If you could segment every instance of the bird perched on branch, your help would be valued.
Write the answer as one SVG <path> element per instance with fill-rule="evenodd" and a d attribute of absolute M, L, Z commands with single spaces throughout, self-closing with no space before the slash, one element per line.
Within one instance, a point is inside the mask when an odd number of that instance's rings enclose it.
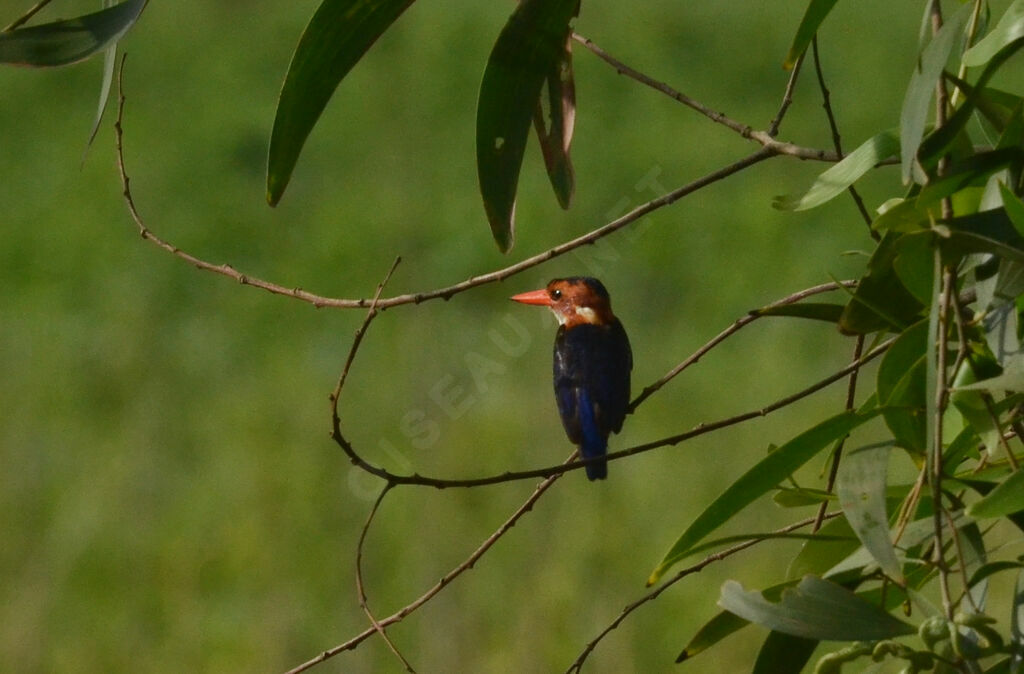
<path fill-rule="evenodd" d="M 630 372 L 632 368 L 632 356 L 628 337 L 622 325 L 612 312 L 609 295 L 602 282 L 586 276 L 552 280 L 544 289 L 514 295 L 511 299 L 520 303 L 547 306 L 553 311 L 560 325 L 555 339 L 553 372 L 556 401 L 563 425 L 570 440 L 578 446 L 583 460 L 605 457 L 609 433 L 620 432 L 630 399 Z M 585 466 L 589 480 L 607 478 L 607 466 L 605 460 L 593 460 Z"/>

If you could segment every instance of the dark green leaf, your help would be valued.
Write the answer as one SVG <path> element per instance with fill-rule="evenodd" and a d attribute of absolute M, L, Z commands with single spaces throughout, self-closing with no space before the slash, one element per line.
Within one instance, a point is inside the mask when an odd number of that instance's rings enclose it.
<path fill-rule="evenodd" d="M 118 5 L 93 13 L 66 20 L 22 28 L 7 32 L 0 32 L 0 64 L 42 67 L 55 67 L 79 62 L 103 50 L 121 38 L 134 25 L 148 0 L 126 0 Z"/>
<path fill-rule="evenodd" d="M 992 31 L 965 53 L 962 60 L 965 65 L 971 67 L 978 66 L 987 62 L 1008 44 L 1024 36 L 1024 0 L 1015 0 L 1006 11 Z"/>
<path fill-rule="evenodd" d="M 829 419 L 806 431 L 769 454 L 744 474 L 706 508 L 682 534 L 652 573 L 648 581 L 648 586 L 657 582 L 670 567 L 687 556 L 694 545 L 756 499 L 770 490 L 832 442 L 846 435 L 853 429 L 877 415 L 879 410 L 863 414 L 845 412 Z"/>
<path fill-rule="evenodd" d="M 967 254 L 980 252 L 991 253 L 1003 258 L 1024 264 L 1024 239 L 1017 232 L 1010 220 L 1005 209 L 993 209 L 955 218 L 945 224 L 948 228 L 948 235 L 940 240 L 944 255 L 953 260 L 957 260 Z"/>
<path fill-rule="evenodd" d="M 836 4 L 837 0 L 811 0 L 809 3 L 796 34 L 787 54 L 783 67 L 788 70 L 793 68 L 798 60 L 806 50 L 824 20 Z"/>
<path fill-rule="evenodd" d="M 286 188 L 305 142 L 340 82 L 373 44 L 414 0 L 323 0 L 303 32 L 293 55 L 280 95 L 270 141 L 267 180 L 267 201 L 272 206 L 278 203 Z"/>
<path fill-rule="evenodd" d="M 818 533 L 829 538 L 807 541 L 790 563 L 786 573 L 788 578 L 798 578 L 808 574 L 821 575 L 838 564 L 860 547 L 860 543 L 846 519 L 839 517 L 825 523 Z"/>
<path fill-rule="evenodd" d="M 1019 148 L 1003 148 L 990 151 L 977 153 L 961 160 L 952 162 L 943 176 L 931 179 L 918 196 L 917 208 L 921 210 L 970 185 L 984 185 L 989 176 L 1009 166 L 1021 166 L 1024 162 L 1024 152 Z"/>
<path fill-rule="evenodd" d="M 923 305 L 903 286 L 894 268 L 894 262 L 899 250 L 900 234 L 890 231 L 883 238 L 869 260 L 867 273 L 860 281 L 853 297 L 844 310 L 839 322 L 839 330 L 845 334 L 865 334 L 884 329 L 901 331 L 918 319 Z"/>
<path fill-rule="evenodd" d="M 844 159 L 821 174 L 804 194 L 779 196 L 774 198 L 773 205 L 776 209 L 798 211 L 813 208 L 830 200 L 843 192 L 878 163 L 894 155 L 899 149 L 899 140 L 896 130 L 887 130 L 871 138 L 848 155 Z"/>
<path fill-rule="evenodd" d="M 968 586 L 972 587 L 993 575 L 1000 572 L 1013 569 L 1020 569 L 1024 568 L 1024 562 L 1013 560 L 1004 560 L 991 562 L 984 564 L 973 572 L 969 578 Z"/>
<path fill-rule="evenodd" d="M 999 182 L 999 187 L 1004 207 L 1011 222 L 1019 234 L 1024 238 L 1024 204 L 1003 182 Z"/>
<path fill-rule="evenodd" d="M 574 191 L 575 181 L 570 151 L 575 119 L 575 89 L 572 66 L 571 36 L 567 36 L 561 57 L 547 77 L 534 114 L 533 122 L 539 141 L 548 176 L 562 209 L 569 208 Z"/>
<path fill-rule="evenodd" d="M 678 664 L 700 653 L 749 624 L 747 620 L 727 611 L 722 611 L 700 628 L 676 659 Z"/>
<path fill-rule="evenodd" d="M 844 305 L 828 303 L 813 303 L 809 302 L 784 305 L 758 310 L 752 313 L 763 316 L 785 316 L 805 318 L 834 323 L 838 321 L 844 309 Z"/>
<path fill-rule="evenodd" d="M 930 305 L 934 271 L 934 258 L 933 249 L 934 237 L 930 231 L 909 233 L 901 237 L 897 243 L 898 252 L 893 263 L 894 270 L 902 285 L 912 294 L 915 299 L 923 305 Z"/>
<path fill-rule="evenodd" d="M 901 446 L 916 451 L 923 451 L 925 447 L 925 413 L 926 393 L 925 386 L 928 321 L 922 320 L 906 330 L 898 337 L 885 355 L 879 367 L 877 378 L 878 393 L 882 405 L 887 408 L 884 416 L 886 423 Z"/>
<path fill-rule="evenodd" d="M 965 93 L 966 101 L 947 121 L 943 126 L 937 129 L 926 139 L 922 142 L 918 151 L 918 157 L 922 164 L 934 163 L 953 143 L 956 137 L 962 132 L 976 107 L 992 111 L 991 96 L 986 96 L 985 88 L 990 79 L 1009 58 L 1024 45 L 1024 38 L 1005 45 L 986 67 L 973 86 L 954 76 L 948 76 Z"/>
<path fill-rule="evenodd" d="M 823 490 L 813 489 L 794 488 L 780 487 L 776 493 L 772 497 L 774 502 L 778 505 L 785 508 L 802 507 L 810 505 L 817 505 L 833 497 Z"/>
<path fill-rule="evenodd" d="M 900 138 L 902 175 L 904 183 L 911 182 L 914 162 L 925 131 L 932 96 L 937 82 L 961 33 L 970 11 L 970 6 L 965 6 L 951 16 L 921 53 L 918 66 L 912 76 L 903 103 L 900 121 Z"/>
<path fill-rule="evenodd" d="M 784 591 L 780 603 L 769 602 L 757 591 L 746 592 L 737 581 L 727 581 L 723 586 L 718 605 L 750 621 L 779 632 L 808 639 L 838 641 L 877 640 L 915 633 L 914 627 L 895 618 L 878 607 L 865 601 L 849 590 L 828 581 L 809 575 L 803 578 L 797 587 Z"/>
<path fill-rule="evenodd" d="M 1017 471 L 1010 475 L 979 501 L 968 507 L 967 512 L 970 516 L 977 518 L 993 518 L 1024 511 L 1024 471 Z"/>
<path fill-rule="evenodd" d="M 902 584 L 903 576 L 901 566 L 896 556 L 890 536 L 886 508 L 886 482 L 891 442 L 881 446 L 864 447 L 845 453 L 839 469 L 836 486 L 841 508 L 857 536 L 878 563 L 882 571 L 890 578 Z"/>
<path fill-rule="evenodd" d="M 817 646 L 819 641 L 790 635 L 775 631 L 771 631 L 761 646 L 751 674 L 800 674 Z"/>
<path fill-rule="evenodd" d="M 477 163 L 481 194 L 493 237 L 501 250 L 506 253 L 514 243 L 514 215 L 517 185 L 529 129 L 545 79 L 558 68 L 570 30 L 569 23 L 578 10 L 578 0 L 521 0 L 499 36 L 488 60 L 481 85 L 478 102 L 476 135 Z"/>
<path fill-rule="evenodd" d="M 692 638 L 677 658 L 676 662 L 682 662 L 706 650 L 737 631 L 750 624 L 748 621 L 728 611 L 722 611 L 704 624 Z M 764 589 L 761 594 L 770 601 L 777 601 L 781 595 L 783 590 L 796 585 L 797 581 L 792 580 Z"/>
<path fill-rule="evenodd" d="M 884 210 L 880 209 L 881 213 L 872 223 L 872 228 L 880 232 L 892 231 L 901 233 L 908 232 L 917 232 L 929 226 L 929 213 L 919 210 L 916 198 L 907 198 L 905 199 L 894 199 L 887 202 L 883 206 Z"/>

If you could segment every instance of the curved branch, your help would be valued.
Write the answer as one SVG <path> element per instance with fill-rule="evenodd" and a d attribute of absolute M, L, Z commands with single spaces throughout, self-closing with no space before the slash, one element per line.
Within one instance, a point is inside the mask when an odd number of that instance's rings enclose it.
<path fill-rule="evenodd" d="M 606 454 L 604 460 L 613 461 L 637 454 L 645 453 L 664 446 L 673 446 L 702 435 L 756 418 L 765 416 L 802 399 L 844 378 L 887 351 L 896 338 L 892 338 L 880 344 L 861 358 L 823 379 L 799 391 L 760 408 L 713 422 L 702 423 L 690 430 L 682 433 Z M 501 474 L 477 478 L 457 479 L 434 478 L 416 473 L 405 475 L 397 474 L 363 460 L 352 446 L 340 433 L 336 432 L 333 437 L 355 464 L 368 472 L 392 483 L 426 486 L 441 489 L 455 487 L 465 488 L 504 483 L 518 480 L 549 477 L 585 467 L 590 460 L 579 460 L 543 468 L 521 471 L 512 471 Z"/>

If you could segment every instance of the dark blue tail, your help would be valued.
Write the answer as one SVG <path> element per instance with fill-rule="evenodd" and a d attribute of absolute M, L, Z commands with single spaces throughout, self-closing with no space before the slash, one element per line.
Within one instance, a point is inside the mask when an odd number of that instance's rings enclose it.
<path fill-rule="evenodd" d="M 578 410 L 582 435 L 580 447 L 581 458 L 588 459 L 594 457 L 602 457 L 606 454 L 607 444 L 607 438 L 603 435 L 598 427 L 590 398 L 586 391 L 582 391 L 579 397 L 579 406 Z M 603 479 L 607 478 L 607 462 L 602 460 L 588 463 L 585 468 L 587 476 L 590 480 Z"/>

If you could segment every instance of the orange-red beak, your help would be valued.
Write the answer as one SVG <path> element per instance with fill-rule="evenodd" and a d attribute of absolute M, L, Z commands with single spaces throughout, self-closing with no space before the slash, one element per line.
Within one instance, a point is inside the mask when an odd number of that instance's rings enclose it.
<path fill-rule="evenodd" d="M 526 304 L 547 306 L 551 306 L 553 303 L 546 289 L 541 289 L 520 294 L 510 297 L 511 300 Z"/>

